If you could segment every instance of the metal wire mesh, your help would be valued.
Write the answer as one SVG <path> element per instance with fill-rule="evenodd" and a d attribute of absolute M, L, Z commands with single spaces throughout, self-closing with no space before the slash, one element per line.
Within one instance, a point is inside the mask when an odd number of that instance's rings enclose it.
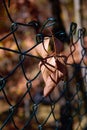
<path fill-rule="evenodd" d="M 70 43 L 70 48 L 73 47 L 73 50 L 71 49 L 69 56 L 72 56 L 73 62 L 73 64 L 65 63 L 68 69 L 70 67 L 74 70 L 72 71 L 74 72 L 70 73 L 70 77 L 64 80 L 61 87 L 57 89 L 61 89 L 60 90 L 55 100 L 50 93 L 47 98 L 42 95 L 37 99 L 39 100 L 35 100 L 35 97 L 32 96 L 31 90 L 33 86 L 33 81 L 37 79 L 41 72 L 40 70 L 32 79 L 27 77 L 25 70 L 24 62 L 26 57 L 30 57 L 32 59 L 36 59 L 40 61 L 44 61 L 47 57 L 44 60 L 44 58 L 33 55 L 29 52 L 34 49 L 38 46 L 38 45 L 43 43 L 45 37 L 52 37 L 52 35 L 56 35 L 62 40 L 66 39 L 64 32 L 59 31 L 55 34 L 45 36 L 43 32 L 44 28 L 46 28 L 55 24 L 55 19 L 53 18 L 49 18 L 43 25 L 41 29 L 39 34 L 36 35 L 36 40 L 37 44 L 25 51 L 22 51 L 18 43 L 18 40 L 15 34 L 18 29 L 19 26 L 22 26 L 38 28 L 38 22 L 34 21 L 32 21 L 26 24 L 24 23 L 19 23 L 15 21 L 12 19 L 8 10 L 8 6 L 10 6 L 10 0 L 8 1 L 8 5 L 7 6 L 5 0 L 3 0 L 4 8 L 5 9 L 8 16 L 9 20 L 11 23 L 10 29 L 10 33 L 9 33 L 0 39 L 0 42 L 4 40 L 12 35 L 12 36 L 17 47 L 17 50 L 14 50 L 0 46 L 0 50 L 4 50 L 6 52 L 11 52 L 17 54 L 18 58 L 18 62 L 14 68 L 5 76 L 0 75 L 0 93 L 2 93 L 4 97 L 5 101 L 8 105 L 8 112 L 6 113 L 6 117 L 1 124 L 0 129 L 1 130 L 8 129 L 5 127 L 11 123 L 13 125 L 12 129 L 17 130 L 22 129 L 20 130 L 35 129 L 41 130 L 43 129 L 52 130 L 50 129 L 60 130 L 80 130 L 84 129 L 86 130 L 87 124 L 86 126 L 87 118 L 86 114 L 87 112 L 87 88 L 86 90 L 87 84 L 87 68 L 86 64 L 83 63 L 83 60 L 87 52 L 87 50 L 84 46 L 83 37 L 84 39 L 85 33 L 85 29 L 83 28 L 77 30 L 77 24 L 73 23 L 71 23 L 69 36 L 71 44 Z M 10 81 L 13 74 L 17 75 L 15 73 L 18 68 L 21 68 L 22 72 L 23 75 L 26 81 L 26 88 L 24 94 L 23 93 L 19 99 L 18 98 L 15 104 L 11 102 L 8 96 L 6 91 L 7 85 L 6 85 L 9 79 Z M 21 104 L 24 99 L 28 94 L 27 100 L 29 100 L 31 106 L 29 107 L 30 115 L 26 118 L 24 125 L 21 121 L 22 127 L 23 128 L 17 127 L 19 126 L 16 121 L 15 118 L 17 111 Z M 75 52 L 78 41 L 80 41 L 81 49 L 82 47 L 81 54 L 82 58 L 80 60 L 79 64 L 76 63 L 73 57 L 73 53 Z M 44 102 L 48 104 L 49 101 L 49 105 L 45 105 L 46 109 L 47 112 L 48 110 L 48 114 L 44 117 L 44 120 L 42 116 L 39 120 L 38 114 L 40 110 L 41 111 L 45 114 L 44 110 L 41 110 L 40 109 Z M 78 40 L 74 41 L 74 36 L 77 32 L 77 39 Z M 51 118 L 52 118 L 52 121 L 49 126 L 48 123 Z M 64 58 L 61 55 L 60 58 Z M 62 102 L 64 102 L 63 105 L 62 104 L 61 106 Z M 1 123 L 2 119 L 0 119 Z M 67 70 L 70 71 L 70 69 Z M 83 72 L 84 69 L 84 74 Z"/>

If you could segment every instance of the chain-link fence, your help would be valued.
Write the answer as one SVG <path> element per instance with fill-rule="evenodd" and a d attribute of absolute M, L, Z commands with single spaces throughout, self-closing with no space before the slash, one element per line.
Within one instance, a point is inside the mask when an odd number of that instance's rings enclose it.
<path fill-rule="evenodd" d="M 54 34 L 51 30 L 49 35 L 44 34 L 44 30 L 54 25 L 57 21 L 53 18 L 50 18 L 44 22 L 38 34 L 36 34 L 36 44 L 32 47 L 25 51 L 22 50 L 19 44 L 18 38 L 16 37 L 16 33 L 19 28 L 20 27 L 24 26 L 29 28 L 30 27 L 37 29 L 39 25 L 37 21 L 32 21 L 28 23 L 19 23 L 13 20 L 8 10 L 9 5 L 10 7 L 10 0 L 8 2 L 8 6 L 6 3 L 5 0 L 2 0 L 3 5 L 8 17 L 11 24 L 10 28 L 10 32 L 1 38 L 0 37 L 0 42 L 2 42 L 8 37 L 12 36 L 17 49 L 13 49 L 6 47 L 0 46 L 0 50 L 4 50 L 4 53 L 9 52 L 18 56 L 17 63 L 13 69 L 5 75 L 0 74 L 0 102 L 3 100 L 7 105 L 7 110 L 3 113 L 0 112 L 0 130 L 8 130 L 7 125 L 12 127 L 8 129 L 21 130 L 27 130 L 29 129 L 34 130 L 38 129 L 39 130 L 45 129 L 49 130 L 53 129 L 58 130 L 87 130 L 87 115 L 86 117 L 87 111 L 87 88 L 86 90 L 87 84 L 87 45 L 85 33 L 85 28 L 77 29 L 77 24 L 71 23 L 69 35 L 70 44 L 66 45 L 62 45 L 69 49 L 66 51 L 62 51 L 61 43 L 60 41 L 66 41 L 66 36 L 64 32 L 60 31 Z M 14 74 L 15 76 L 20 75 L 16 71 L 20 68 L 23 76 L 26 81 L 25 87 L 21 96 L 17 98 L 15 102 L 14 101 L 15 95 L 10 93 L 13 98 L 13 101 L 10 100 L 8 93 L 8 81 L 11 81 Z M 40 68 L 38 72 L 32 78 L 27 76 L 26 68 L 24 64 L 27 57 L 31 59 L 31 62 L 33 59 L 40 61 Z M 33 95 L 33 83 L 42 73 L 43 79 L 44 77 L 45 84 L 42 82 L 37 89 Z M 42 46 L 45 54 L 46 52 L 46 56 L 35 56 L 30 53 L 33 49 L 37 48 L 40 44 L 40 50 Z M 45 45 L 45 38 L 53 40 L 47 43 L 52 44 L 54 48 L 54 52 L 50 53 L 46 50 Z M 58 43 L 60 44 L 56 45 L 56 39 L 59 39 Z M 22 107 L 25 108 L 25 112 L 21 109 Z M 26 111 L 26 116 L 24 119 L 24 114 Z M 3 102 L 2 109 L 5 107 Z M 57 72 L 57 81 L 55 76 Z M 44 88 L 44 97 L 42 92 Z M 31 69 L 29 65 L 27 69 Z M 41 93 L 39 90 L 41 86 Z M 42 87 L 46 84 L 45 88 Z M 44 52 L 40 52 L 41 55 Z M 52 62 L 49 61 L 52 59 Z M 16 87 L 16 91 L 18 91 Z M 45 77 L 44 75 L 45 72 Z M 25 101 L 25 106 L 24 105 Z"/>

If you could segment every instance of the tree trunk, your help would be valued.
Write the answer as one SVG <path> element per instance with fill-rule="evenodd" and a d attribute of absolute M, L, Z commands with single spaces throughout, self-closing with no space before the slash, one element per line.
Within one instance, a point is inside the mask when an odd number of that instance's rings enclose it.
<path fill-rule="evenodd" d="M 53 32 L 56 33 L 60 31 L 63 31 L 65 34 L 65 38 L 62 39 L 59 35 L 58 37 L 58 33 L 57 35 L 54 35 L 62 41 L 65 42 L 69 42 L 69 39 L 65 29 L 61 15 L 62 14 L 61 5 L 60 1 L 58 0 L 50 0 L 50 1 L 52 8 L 52 13 L 54 18 L 56 18 L 57 25 L 56 23 L 55 27 L 54 25 Z"/>

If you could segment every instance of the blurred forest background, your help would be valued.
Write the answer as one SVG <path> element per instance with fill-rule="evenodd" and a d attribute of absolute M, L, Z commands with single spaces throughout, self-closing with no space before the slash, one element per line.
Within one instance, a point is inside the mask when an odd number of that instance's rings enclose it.
<path fill-rule="evenodd" d="M 54 30 L 57 31 L 57 30 L 61 30 L 65 31 L 67 35 L 68 35 L 70 27 L 70 23 L 75 21 L 78 25 L 78 27 L 83 27 L 87 28 L 87 0 L 10 0 L 10 4 L 9 11 L 12 18 L 15 22 L 24 23 L 29 23 L 29 22 L 34 20 L 38 21 L 40 26 L 39 27 L 41 27 L 43 23 L 47 18 L 52 17 L 56 18 L 57 22 L 57 25 Z M 9 98 L 10 102 L 14 105 L 21 96 L 27 88 L 25 87 L 26 83 L 26 81 L 22 73 L 20 68 L 9 78 L 6 84 L 6 93 Z M 34 28 L 30 27 L 26 27 L 20 26 L 17 31 L 16 34 L 17 39 L 21 49 L 24 51 L 36 44 L 35 34 L 39 32 L 40 28 L 36 30 Z M 0 76 L 4 77 L 15 67 L 18 62 L 19 58 L 17 54 L 0 49 Z M 0 39 L 6 35 L 10 32 L 11 23 L 9 20 L 4 8 L 2 0 L 0 0 Z M 29 114 L 28 110 L 29 104 L 27 100 L 27 95 L 26 97 L 19 107 L 17 112 L 17 116 L 15 118 L 16 121 L 20 127 L 21 129 L 22 127 L 22 123 L 24 119 L 25 116 L 25 120 Z M 34 77 L 35 75 L 38 71 L 38 62 L 36 59 L 26 58 L 24 62 L 24 65 L 26 69 L 26 75 L 30 78 Z M 6 113 L 9 108 L 9 106 L 6 101 L 3 95 L 4 94 L 0 92 L 0 125 L 4 121 L 6 117 Z M 12 36 L 13 35 L 9 35 L 11 36 L 2 41 L 0 41 L 0 46 L 12 49 L 17 50 L 17 47 Z M 42 78 L 40 75 L 33 83 L 32 93 L 35 95 L 37 91 L 40 91 L 40 84 L 42 84 L 43 83 Z M 12 130 L 13 130 L 13 128 L 10 124 L 5 130 L 10 130 L 12 127 Z M 34 48 L 34 50 L 30 52 L 35 55 L 36 55 L 36 51 Z M 6 0 L 6 1 L 8 5 L 8 0 Z"/>

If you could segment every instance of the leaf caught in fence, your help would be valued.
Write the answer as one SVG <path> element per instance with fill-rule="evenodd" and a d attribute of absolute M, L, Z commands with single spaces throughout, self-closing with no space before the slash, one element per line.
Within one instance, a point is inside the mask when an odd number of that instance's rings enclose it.
<path fill-rule="evenodd" d="M 67 72 L 65 71 L 67 71 L 66 66 L 64 62 L 64 60 L 61 55 L 61 53 L 63 49 L 63 45 L 61 41 L 56 38 L 52 36 L 51 38 L 38 46 L 37 51 L 41 55 L 43 59 L 39 64 L 39 66 L 41 70 L 43 78 L 45 83 L 44 92 L 44 96 L 48 96 L 57 85 L 60 81 L 61 80 L 64 78 Z M 43 45 L 44 43 L 44 47 Z M 41 48 L 41 52 L 40 50 Z"/>

